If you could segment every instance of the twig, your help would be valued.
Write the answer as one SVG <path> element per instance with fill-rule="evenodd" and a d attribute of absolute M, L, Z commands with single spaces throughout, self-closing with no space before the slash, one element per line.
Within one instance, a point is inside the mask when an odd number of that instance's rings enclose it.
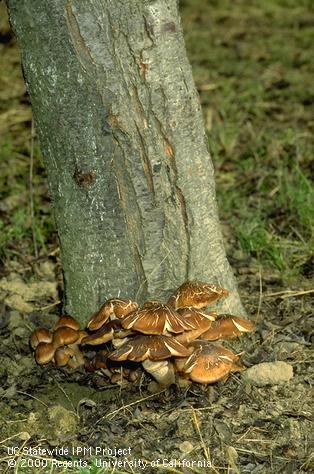
<path fill-rule="evenodd" d="M 287 290 L 264 294 L 264 297 L 268 298 L 271 297 L 279 296 L 282 298 L 287 298 L 296 296 L 300 296 L 312 293 L 314 293 L 314 289 L 309 289 L 311 290 L 301 290 L 297 291 L 291 290 Z"/>
<path fill-rule="evenodd" d="M 43 405 L 47 408 L 49 408 L 47 404 L 41 400 L 34 396 L 26 392 L 21 391 L 17 391 L 17 393 L 28 396 L 29 397 L 37 401 Z"/>
<path fill-rule="evenodd" d="M 206 459 L 210 465 L 212 470 L 217 473 L 219 473 L 218 472 L 212 464 L 208 448 L 207 448 L 203 438 L 202 434 L 200 430 L 199 422 L 197 418 L 195 409 L 192 406 L 191 408 L 193 420 L 194 425 L 200 439 L 204 454 L 204 455 Z"/>
<path fill-rule="evenodd" d="M 56 384 L 61 392 L 62 392 L 72 407 L 73 411 L 77 418 L 79 418 L 79 416 L 72 401 L 61 385 L 56 380 Z"/>
<path fill-rule="evenodd" d="M 42 307 L 36 308 L 37 311 L 43 311 L 49 309 L 58 305 L 61 303 L 61 300 L 59 300 L 49 305 Z"/>
<path fill-rule="evenodd" d="M 262 275 L 262 271 L 260 266 L 259 271 L 259 298 L 257 314 L 257 321 L 259 321 L 260 317 L 260 312 L 262 303 L 263 293 Z"/>
<path fill-rule="evenodd" d="M 161 391 L 145 397 L 123 406 L 105 415 L 98 420 L 97 420 L 96 424 L 97 424 L 103 419 L 114 416 L 121 411 L 127 408 L 135 405 L 147 400 L 148 399 L 155 397 L 166 391 L 166 389 L 165 389 Z"/>
<path fill-rule="evenodd" d="M 18 437 L 25 432 L 22 431 L 20 432 L 19 432 L 11 436 L 0 441 L 0 445 L 5 443 L 5 442 L 9 441 Z"/>

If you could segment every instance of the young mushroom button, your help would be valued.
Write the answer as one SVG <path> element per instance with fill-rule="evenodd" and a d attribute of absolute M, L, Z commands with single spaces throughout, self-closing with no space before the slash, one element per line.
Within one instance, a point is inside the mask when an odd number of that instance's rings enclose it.
<path fill-rule="evenodd" d="M 30 344 L 33 350 L 35 350 L 39 343 L 51 343 L 52 341 L 53 336 L 51 332 L 48 329 L 44 328 L 39 328 L 34 331 L 33 332 L 30 339 Z"/>
<path fill-rule="evenodd" d="M 38 364 L 46 364 L 53 360 L 55 349 L 52 343 L 48 343 L 40 342 L 37 346 L 35 350 L 35 359 Z"/>
<path fill-rule="evenodd" d="M 66 345 L 72 344 L 78 341 L 80 335 L 79 331 L 73 329 L 69 327 L 63 326 L 56 329 L 53 334 L 53 345 L 56 349 L 59 347 Z"/>

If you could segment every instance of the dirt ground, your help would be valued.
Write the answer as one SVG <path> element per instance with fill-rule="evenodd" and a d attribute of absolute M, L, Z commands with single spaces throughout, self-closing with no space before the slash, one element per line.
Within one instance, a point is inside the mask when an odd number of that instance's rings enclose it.
<path fill-rule="evenodd" d="M 246 267 L 239 267 L 240 290 L 252 319 L 256 321 L 258 329 L 256 333 L 224 345 L 244 353 L 242 360 L 246 366 L 277 360 L 286 361 L 293 367 L 293 380 L 282 385 L 259 387 L 243 381 L 240 375 L 235 374 L 227 382 L 209 386 L 194 384 L 188 389 L 173 387 L 156 394 L 148 392 L 149 377 L 143 378 L 139 384 L 126 386 L 110 385 L 102 374 L 58 369 L 51 366 L 40 367 L 35 364 L 27 342 L 32 329 L 41 325 L 52 326 L 57 318 L 56 311 L 41 310 L 52 303 L 43 297 L 31 301 L 38 309 L 26 315 L 6 307 L 1 321 L 0 374 L 0 410 L 1 456 L 4 467 L 9 456 L 8 448 L 17 446 L 27 449 L 26 455 L 16 455 L 15 459 L 19 466 L 18 472 L 143 472 L 139 464 L 114 468 L 113 461 L 153 462 L 152 466 L 147 465 L 145 472 L 197 473 L 206 472 L 235 472 L 248 473 L 281 472 L 286 473 L 311 472 L 310 443 L 313 427 L 311 423 L 311 385 L 313 378 L 313 354 L 310 348 L 310 297 L 306 295 L 288 296 L 272 274 L 263 279 L 264 293 L 259 297 L 260 274 Z M 66 456 L 51 456 L 63 460 L 68 469 L 36 467 L 25 468 L 36 462 L 46 463 L 47 455 L 39 456 L 28 451 L 29 447 L 66 447 L 70 450 L 79 446 L 88 451 L 84 454 L 73 452 Z M 98 455 L 96 448 L 131 449 L 131 456 Z M 48 268 L 52 273 L 55 265 L 48 259 L 37 266 L 42 275 Z M 86 469 L 72 468 L 74 462 L 87 462 Z M 100 460 L 107 463 L 99 467 Z"/>
<path fill-rule="evenodd" d="M 3 472 L 66 472 L 87 474 L 106 473 L 254 473 L 314 473 L 313 446 L 313 318 L 313 261 L 305 229 L 307 216 L 297 222 L 292 208 L 284 208 L 279 220 L 275 209 L 276 228 L 272 220 L 264 220 L 282 240 L 271 241 L 265 253 L 243 233 L 239 235 L 233 228 L 238 224 L 227 217 L 235 207 L 226 204 L 222 195 L 240 175 L 245 177 L 241 185 L 251 196 L 247 206 L 256 209 L 269 199 L 269 191 L 259 186 L 251 168 L 237 168 L 231 156 L 245 152 L 240 137 L 222 137 L 220 129 L 214 126 L 217 95 L 210 101 L 208 94 L 218 77 L 208 84 L 206 56 L 209 47 L 203 35 L 209 29 L 204 19 L 214 11 L 210 21 L 218 44 L 229 51 L 228 41 L 242 40 L 248 30 L 247 17 L 241 17 L 233 37 L 228 22 L 241 11 L 224 0 L 219 7 L 215 2 L 195 2 L 185 0 L 182 4 L 188 47 L 203 105 L 209 134 L 217 138 L 217 147 L 212 150 L 218 172 L 217 184 L 221 195 L 221 212 L 228 253 L 236 274 L 241 295 L 249 318 L 256 322 L 257 332 L 223 344 L 242 354 L 242 362 L 247 368 L 264 362 L 285 361 L 293 370 L 293 377 L 285 382 L 275 381 L 262 387 L 246 380 L 244 374 L 233 374 L 226 382 L 208 386 L 194 384 L 184 389 L 174 386 L 156 393 L 149 391 L 150 377 L 144 375 L 139 383 L 122 386 L 110 384 L 103 374 L 36 365 L 29 346 L 29 335 L 38 326 L 52 327 L 61 311 L 62 283 L 58 245 L 51 218 L 45 177 L 37 145 L 31 138 L 31 114 L 19 67 L 19 55 L 4 15 L 4 6 L 0 6 L 0 78 L 1 192 L 4 196 L 0 203 L 1 230 L 0 305 L 0 465 Z M 282 2 L 267 1 L 264 12 L 255 4 L 252 16 L 263 31 L 263 18 L 279 15 L 289 36 L 289 15 L 313 27 L 314 17 L 306 2 L 301 2 L 297 11 L 288 9 L 286 27 L 279 9 Z M 281 77 L 277 69 L 267 79 L 267 87 L 279 87 L 278 94 L 287 89 Z M 288 226 L 304 234 L 298 245 L 286 231 Z M 239 47 L 236 64 L 246 57 L 243 51 L 252 44 L 243 40 Z M 310 126 L 306 102 L 299 130 Z M 29 216 L 29 202 L 35 207 L 36 226 Z M 222 62 L 220 79 L 231 77 Z M 269 141 L 277 146 L 282 137 L 269 135 Z M 303 172 L 308 176 L 309 162 L 301 162 Z M 36 189 L 33 195 L 28 184 L 30 175 Z M 240 194 L 230 196 L 242 203 L 246 196 Z M 33 160 L 33 175 L 29 174 L 29 157 Z M 267 219 L 271 219 L 272 202 L 267 209 Z M 280 252 L 289 240 L 289 253 Z M 269 108 L 267 113 L 270 120 L 276 121 Z M 266 177 L 265 163 L 260 165 Z M 240 208 L 236 212 L 243 221 Z M 223 111 L 229 107 L 221 102 Z M 282 101 L 290 99 L 279 95 Z"/>

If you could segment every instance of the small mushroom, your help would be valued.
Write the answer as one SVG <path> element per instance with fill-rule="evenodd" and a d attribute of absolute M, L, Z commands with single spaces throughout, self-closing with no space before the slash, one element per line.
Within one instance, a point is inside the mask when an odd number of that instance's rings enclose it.
<path fill-rule="evenodd" d="M 72 344 L 78 341 L 80 335 L 78 331 L 71 328 L 69 327 L 63 326 L 56 329 L 53 334 L 53 346 L 56 348 L 67 345 Z"/>
<path fill-rule="evenodd" d="M 217 319 L 213 322 L 211 326 L 207 331 L 202 334 L 202 340 L 214 341 L 220 339 L 225 339 L 234 338 L 246 332 L 253 332 L 255 329 L 255 325 L 251 321 L 236 316 L 226 315 L 219 315 Z"/>
<path fill-rule="evenodd" d="M 200 309 L 214 302 L 224 296 L 228 296 L 229 292 L 225 289 L 219 286 L 213 285 L 198 281 L 187 281 L 180 286 L 169 299 L 167 303 L 170 306 L 176 309 L 181 307 L 190 306 Z"/>
<path fill-rule="evenodd" d="M 68 346 L 60 347 L 55 351 L 54 358 L 55 364 L 60 367 L 67 365 L 71 368 L 76 369 L 80 367 L 85 365 L 85 360 L 83 355 L 76 344 Z"/>
<path fill-rule="evenodd" d="M 55 349 L 52 343 L 50 343 L 40 342 L 37 346 L 35 350 L 35 359 L 37 363 L 41 365 L 46 364 L 53 360 L 55 351 Z"/>
<path fill-rule="evenodd" d="M 103 304 L 99 310 L 92 315 L 87 324 L 87 328 L 92 331 L 97 330 L 105 324 L 109 320 L 110 316 L 114 316 L 117 318 L 121 319 L 125 317 L 134 311 L 138 309 L 138 304 L 132 300 L 126 299 L 119 299 L 115 298 L 108 300 Z"/>
<path fill-rule="evenodd" d="M 122 368 L 120 368 L 120 371 L 112 374 L 110 378 L 110 382 L 117 385 L 124 386 L 128 384 L 128 382 L 124 376 L 124 374 Z"/>
<path fill-rule="evenodd" d="M 85 365 L 85 359 L 83 354 L 79 349 L 77 344 L 72 344 L 70 345 L 65 347 L 64 349 L 70 356 L 70 358 L 68 362 L 68 366 L 73 369 L 76 369 Z"/>
<path fill-rule="evenodd" d="M 107 365 L 108 357 L 108 351 L 106 350 L 100 350 L 91 358 L 90 359 L 86 358 L 85 363 L 85 369 L 89 372 L 93 372 L 97 370 L 101 370 L 101 372 L 110 378 L 112 374 L 111 373 L 108 368 L 108 363 Z"/>
<path fill-rule="evenodd" d="M 34 331 L 33 332 L 30 339 L 30 344 L 33 350 L 35 350 L 39 343 L 43 342 L 44 343 L 51 343 L 52 341 L 53 336 L 51 332 L 48 329 L 44 328 L 39 328 Z"/>
<path fill-rule="evenodd" d="M 200 383 L 213 383 L 226 378 L 230 373 L 242 370 L 242 367 L 234 363 L 238 360 L 238 356 L 231 351 L 221 346 L 213 345 L 206 341 L 199 340 L 194 342 L 189 346 L 194 349 L 192 354 L 186 359 L 175 360 L 175 364 L 178 371 L 188 375 L 192 381 Z"/>
<path fill-rule="evenodd" d="M 55 351 L 54 356 L 54 360 L 55 364 L 59 367 L 62 367 L 67 365 L 69 361 L 71 356 L 69 352 L 66 347 L 60 347 Z"/>
<path fill-rule="evenodd" d="M 59 329 L 57 328 L 62 327 L 64 326 L 69 327 L 77 331 L 81 330 L 80 329 L 80 325 L 79 322 L 72 317 L 68 315 L 61 315 L 54 328 L 54 330 Z"/>
<path fill-rule="evenodd" d="M 188 322 L 172 308 L 164 304 L 157 302 L 147 302 L 137 311 L 124 318 L 122 321 L 122 326 L 126 329 L 132 329 L 150 335 L 157 335 L 173 333 L 180 333 L 186 330 L 192 330 L 192 325 Z"/>

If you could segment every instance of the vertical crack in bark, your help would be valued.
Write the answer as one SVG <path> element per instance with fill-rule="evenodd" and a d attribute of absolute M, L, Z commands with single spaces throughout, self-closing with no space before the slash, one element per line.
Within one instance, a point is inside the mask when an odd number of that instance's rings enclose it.
<path fill-rule="evenodd" d="M 178 170 L 175 158 L 175 154 L 172 145 L 167 137 L 162 124 L 157 116 L 155 112 L 152 113 L 155 119 L 156 126 L 158 127 L 160 134 L 163 138 L 166 150 L 166 154 L 169 160 L 169 164 L 173 174 L 174 179 L 172 184 L 174 188 L 176 196 L 180 206 L 182 218 L 186 235 L 187 252 L 186 259 L 185 279 L 187 280 L 189 276 L 190 272 L 191 243 L 190 233 L 189 228 L 189 222 L 186 203 L 185 200 L 184 195 L 181 189 L 178 184 Z"/>
<path fill-rule="evenodd" d="M 136 117 L 142 117 L 144 127 L 147 126 L 147 119 L 144 107 L 143 106 L 139 97 L 137 88 L 134 86 L 132 90 L 134 94 L 135 102 L 135 106 L 138 112 L 135 116 L 134 123 L 140 140 L 142 152 L 142 156 L 143 168 L 144 172 L 147 182 L 149 192 L 152 196 L 152 200 L 155 206 L 155 193 L 153 177 L 149 156 L 147 152 L 145 139 L 142 134 L 140 127 L 136 121 Z"/>
<path fill-rule="evenodd" d="M 72 42 L 74 48 L 77 54 L 78 59 L 84 71 L 89 73 L 90 76 L 95 69 L 95 64 L 92 57 L 89 49 L 86 45 L 84 38 L 81 34 L 78 22 L 73 12 L 72 8 L 72 4 L 71 0 L 67 0 L 65 8 L 66 12 L 66 21 Z M 91 67 L 92 71 L 89 71 Z"/>
<path fill-rule="evenodd" d="M 190 248 L 190 242 L 189 223 L 187 210 L 184 195 L 181 189 L 178 185 L 178 171 L 174 154 L 170 153 L 169 155 L 169 164 L 173 172 L 174 178 L 174 183 L 173 183 L 176 194 L 180 207 L 184 226 L 186 235 L 187 244 L 186 267 L 185 274 L 186 272 L 185 279 L 187 280 L 189 275 L 190 265 L 190 257 L 191 253 Z"/>
<path fill-rule="evenodd" d="M 149 157 L 147 153 L 145 145 L 145 141 L 137 124 L 135 122 L 135 124 L 141 144 L 142 153 L 141 153 L 143 165 L 143 169 L 147 182 L 148 189 L 152 197 L 153 204 L 155 205 L 155 191 L 154 187 L 153 176 L 150 162 Z"/>
<path fill-rule="evenodd" d="M 128 207 L 126 201 L 126 190 L 130 190 L 130 186 L 135 193 L 133 183 L 131 179 L 127 179 L 125 175 L 127 168 L 124 150 L 116 136 L 115 138 L 115 143 L 120 149 L 123 162 L 122 166 L 115 166 L 115 162 L 113 161 L 114 172 L 121 206 L 123 210 L 126 226 L 128 233 L 128 240 L 133 251 L 134 261 L 139 286 L 137 292 L 137 296 L 148 294 L 147 280 L 145 271 L 142 264 L 142 258 L 137 241 L 142 231 L 142 227 L 141 222 L 138 222 L 135 215 L 140 213 L 138 209 L 138 213 L 133 212 L 132 214 L 128 212 Z"/>

